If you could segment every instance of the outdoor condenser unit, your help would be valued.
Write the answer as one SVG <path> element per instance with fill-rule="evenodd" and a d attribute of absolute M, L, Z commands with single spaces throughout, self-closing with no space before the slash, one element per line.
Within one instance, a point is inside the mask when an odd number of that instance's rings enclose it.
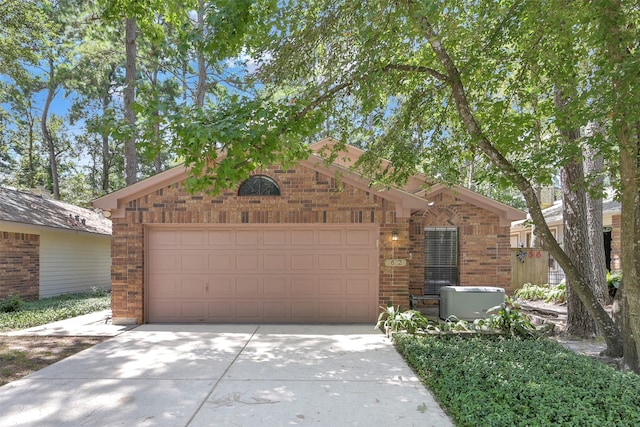
<path fill-rule="evenodd" d="M 440 288 L 440 318 L 445 319 L 453 315 L 459 319 L 468 320 L 473 320 L 487 317 L 487 310 L 499 305 L 505 301 L 505 290 L 497 287 L 478 287 L 456 286 L 445 286 Z"/>

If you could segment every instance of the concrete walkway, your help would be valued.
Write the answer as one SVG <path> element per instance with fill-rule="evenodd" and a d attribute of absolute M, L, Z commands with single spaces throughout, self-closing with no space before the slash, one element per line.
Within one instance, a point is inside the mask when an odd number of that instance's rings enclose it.
<path fill-rule="evenodd" d="M 6 332 L 0 332 L 0 335 L 15 336 L 96 336 L 115 336 L 127 330 L 133 329 L 135 326 L 112 325 L 111 321 L 111 310 L 104 310 L 76 317 L 30 328 Z"/>
<path fill-rule="evenodd" d="M 449 426 L 453 424 L 382 333 L 366 325 L 142 325 L 17 381 L 0 387 L 0 426 L 280 426 L 303 425 L 328 426 Z"/>

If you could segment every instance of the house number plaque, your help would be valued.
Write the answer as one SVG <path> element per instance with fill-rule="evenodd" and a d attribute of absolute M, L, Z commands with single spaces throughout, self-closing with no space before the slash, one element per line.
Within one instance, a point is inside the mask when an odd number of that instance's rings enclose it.
<path fill-rule="evenodd" d="M 385 262 L 385 266 L 393 267 L 402 266 L 406 266 L 407 262 L 406 259 L 386 259 Z"/>

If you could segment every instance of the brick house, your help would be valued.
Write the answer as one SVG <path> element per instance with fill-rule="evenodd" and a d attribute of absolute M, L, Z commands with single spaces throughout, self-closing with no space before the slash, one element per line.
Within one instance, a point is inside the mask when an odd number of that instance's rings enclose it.
<path fill-rule="evenodd" d="M 314 154 L 288 170 L 275 166 L 257 171 L 237 188 L 214 197 L 187 193 L 182 187 L 188 171 L 181 165 L 96 200 L 94 206 L 110 211 L 113 225 L 112 256 L 112 308 L 115 323 L 178 322 L 252 322 L 351 323 L 374 322 L 381 306 L 390 303 L 408 308 L 410 294 L 436 293 L 442 284 L 508 286 L 510 281 L 509 228 L 511 221 L 525 217 L 524 213 L 460 187 L 435 186 L 424 190 L 425 176 L 413 176 L 403 188 L 374 189 L 371 182 L 350 168 L 363 151 L 351 147 L 329 166 L 319 153 L 334 142 L 328 138 L 311 146 Z"/>
<path fill-rule="evenodd" d="M 67 203 L 49 198 L 41 191 L 37 194 L 0 186 L 0 299 L 16 293 L 28 300 L 55 296 L 68 293 L 89 291 L 93 288 L 111 289 L 110 271 L 111 222 L 99 213 Z"/>

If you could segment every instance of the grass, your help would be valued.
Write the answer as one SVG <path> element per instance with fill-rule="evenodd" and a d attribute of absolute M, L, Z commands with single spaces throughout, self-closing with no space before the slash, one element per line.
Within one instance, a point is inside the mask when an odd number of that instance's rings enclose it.
<path fill-rule="evenodd" d="M 586 356 L 576 354 L 556 343 L 545 339 L 533 340 L 509 339 L 495 337 L 421 336 L 398 334 L 394 336 L 398 349 L 422 380 L 432 391 L 458 427 L 471 426 L 640 426 L 640 375 L 618 371 Z"/>
<path fill-rule="evenodd" d="M 98 311 L 110 308 L 111 302 L 111 297 L 109 293 L 99 292 L 92 293 L 70 294 L 23 303 L 18 311 L 5 313 L 0 313 L 0 331 L 19 329 L 23 329 Z"/>

